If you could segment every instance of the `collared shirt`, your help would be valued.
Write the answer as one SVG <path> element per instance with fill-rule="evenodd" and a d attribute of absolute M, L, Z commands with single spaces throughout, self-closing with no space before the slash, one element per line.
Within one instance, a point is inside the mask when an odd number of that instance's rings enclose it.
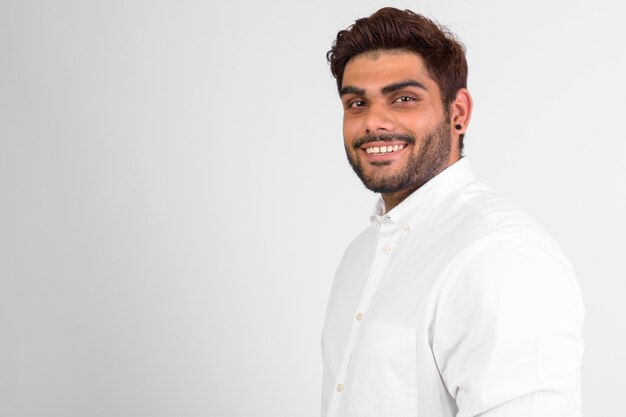
<path fill-rule="evenodd" d="M 581 334 L 584 310 L 578 285 L 569 262 L 556 244 L 536 222 L 475 179 L 468 161 L 464 157 L 435 177 L 386 214 L 381 203 L 369 227 L 349 245 L 338 268 L 328 305 L 322 339 L 324 369 L 322 408 L 322 417 L 471 417 L 580 417 L 580 368 L 583 350 Z"/>

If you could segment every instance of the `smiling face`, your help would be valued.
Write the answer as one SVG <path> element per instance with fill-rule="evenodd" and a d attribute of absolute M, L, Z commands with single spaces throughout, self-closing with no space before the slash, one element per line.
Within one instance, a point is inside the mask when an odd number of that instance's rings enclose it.
<path fill-rule="evenodd" d="M 388 210 L 451 164 L 459 160 L 458 135 L 453 130 L 453 122 L 448 111 L 444 110 L 439 87 L 429 75 L 420 56 L 412 52 L 398 51 L 376 51 L 355 56 L 346 65 L 340 94 L 344 109 L 343 130 L 345 148 L 349 162 L 366 187 L 373 191 L 382 193 Z"/>

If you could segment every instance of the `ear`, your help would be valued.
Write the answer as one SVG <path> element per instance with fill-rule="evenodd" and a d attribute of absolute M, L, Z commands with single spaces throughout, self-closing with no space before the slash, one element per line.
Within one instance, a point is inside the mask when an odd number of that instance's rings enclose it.
<path fill-rule="evenodd" d="M 460 135 L 465 133 L 469 124 L 471 117 L 473 102 L 470 94 L 466 87 L 458 90 L 455 100 L 452 103 L 450 108 L 451 126 L 453 134 Z M 456 126 L 460 126 L 459 130 Z"/>

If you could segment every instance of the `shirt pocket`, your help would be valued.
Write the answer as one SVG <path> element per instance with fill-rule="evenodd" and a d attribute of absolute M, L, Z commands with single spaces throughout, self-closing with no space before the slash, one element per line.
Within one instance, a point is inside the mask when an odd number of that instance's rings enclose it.
<path fill-rule="evenodd" d="M 375 323 L 363 323 L 361 342 L 354 360 L 351 396 L 349 404 L 349 412 L 356 417 L 417 417 L 417 382 L 416 329 L 411 327 L 399 326 Z"/>

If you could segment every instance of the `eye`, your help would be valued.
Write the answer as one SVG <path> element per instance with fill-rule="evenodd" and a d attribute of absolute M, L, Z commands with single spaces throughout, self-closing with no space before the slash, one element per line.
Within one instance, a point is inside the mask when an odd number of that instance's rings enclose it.
<path fill-rule="evenodd" d="M 394 102 L 405 103 L 415 101 L 417 100 L 413 97 L 409 96 L 400 96 L 394 100 Z"/>
<path fill-rule="evenodd" d="M 347 107 L 352 108 L 364 107 L 366 104 L 366 102 L 362 100 L 354 100 L 350 102 L 349 102 Z"/>

